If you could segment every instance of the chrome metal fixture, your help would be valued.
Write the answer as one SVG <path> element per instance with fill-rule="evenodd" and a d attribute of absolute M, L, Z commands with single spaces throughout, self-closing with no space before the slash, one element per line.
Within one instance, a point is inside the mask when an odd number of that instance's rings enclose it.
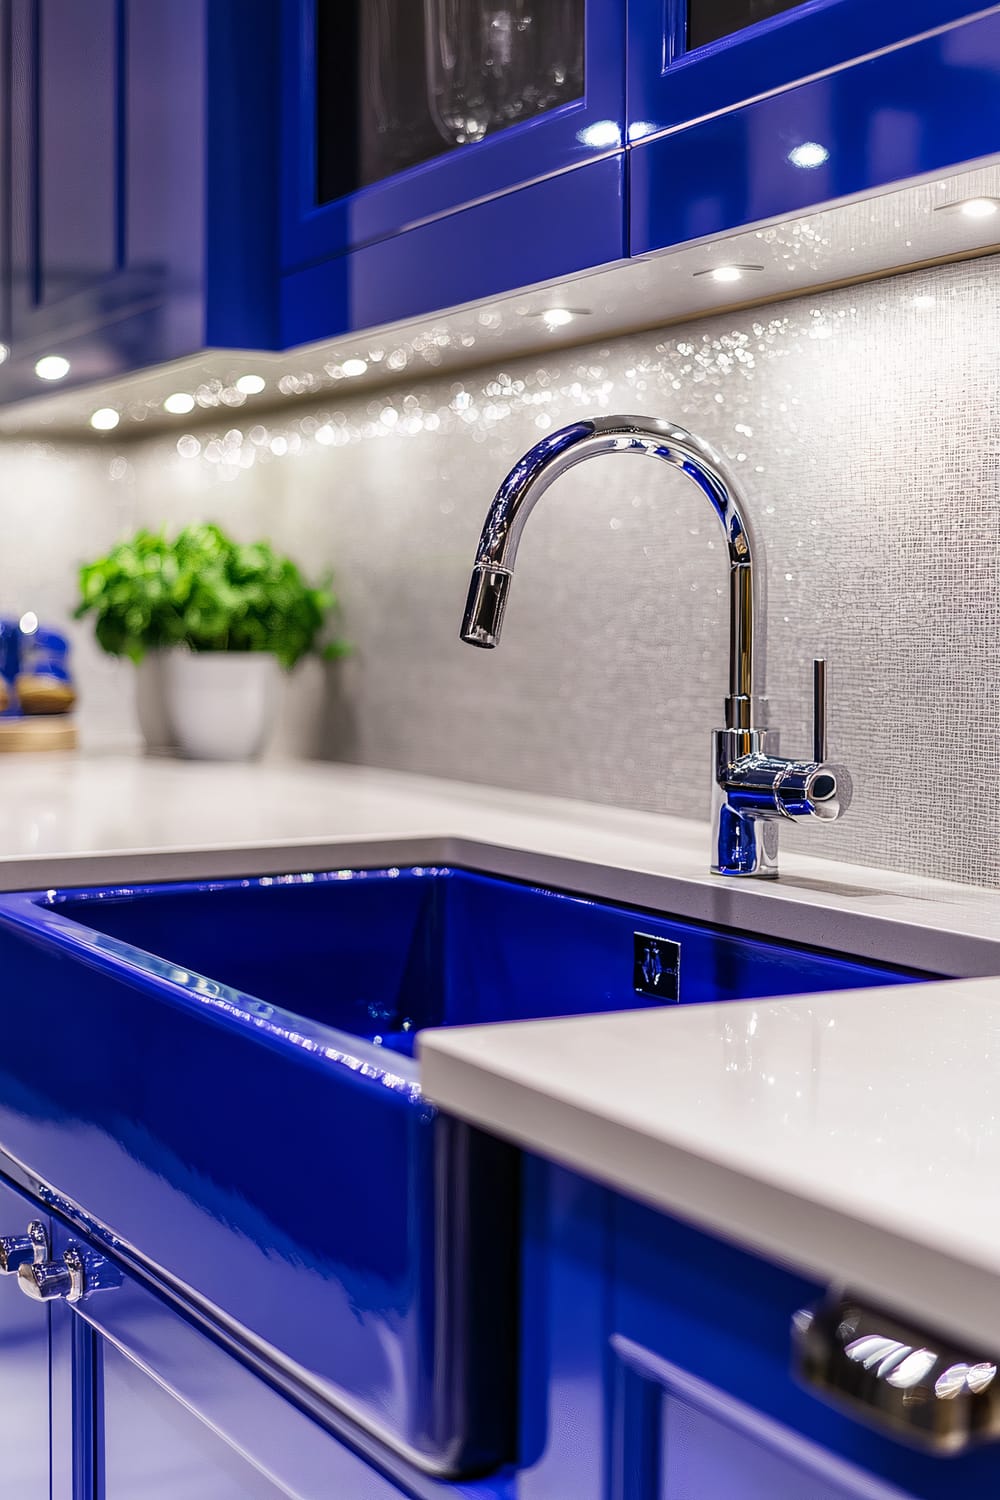
<path fill-rule="evenodd" d="M 713 743 L 712 871 L 721 875 L 772 877 L 777 874 L 777 829 L 782 819 L 835 819 L 850 805 L 851 779 L 845 769 L 826 762 L 825 663 L 816 662 L 814 682 L 814 747 L 811 761 L 779 758 L 777 733 L 768 729 L 763 691 L 763 554 L 740 498 L 713 451 L 696 436 L 663 420 L 617 415 L 577 422 L 543 439 L 520 459 L 500 486 L 489 511 L 479 543 L 461 633 L 464 642 L 488 649 L 498 645 L 521 533 L 535 503 L 550 485 L 573 465 L 603 454 L 624 453 L 659 458 L 689 477 L 709 501 L 723 529 L 728 550 L 730 583 L 729 692 L 725 706 L 725 728 L 714 731 Z"/>
<path fill-rule="evenodd" d="M 941 1454 L 956 1454 L 982 1441 L 1000 1438 L 1000 1382 L 996 1360 L 981 1353 L 973 1353 L 890 1314 L 884 1313 L 845 1293 L 832 1291 L 818 1307 L 799 1310 L 792 1321 L 793 1359 L 797 1376 L 817 1394 L 894 1436 Z"/>
<path fill-rule="evenodd" d="M 41 1221 L 36 1220 L 29 1223 L 25 1235 L 0 1237 L 0 1275 L 16 1275 L 22 1265 L 43 1263 L 48 1257 L 49 1251 L 47 1230 Z"/>
<path fill-rule="evenodd" d="M 21 1291 L 34 1300 L 42 1302 L 60 1300 L 75 1303 L 96 1292 L 114 1289 L 122 1284 L 122 1274 L 112 1262 L 85 1244 L 71 1243 L 60 1258 L 43 1258 L 38 1262 L 22 1264 L 18 1270 L 18 1284 Z"/>
<path fill-rule="evenodd" d="M 18 1285 L 25 1294 L 37 1301 L 65 1300 L 74 1304 L 82 1299 L 86 1289 L 86 1275 L 82 1256 L 77 1248 L 69 1247 L 61 1260 L 45 1260 L 39 1263 L 23 1264 L 18 1271 Z"/>

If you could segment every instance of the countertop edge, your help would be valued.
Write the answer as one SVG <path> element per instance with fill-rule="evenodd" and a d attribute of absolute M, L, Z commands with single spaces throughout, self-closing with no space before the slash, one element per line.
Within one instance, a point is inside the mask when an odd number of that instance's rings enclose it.
<path fill-rule="evenodd" d="M 996 1272 L 953 1253 L 915 1242 L 905 1231 L 895 1232 L 734 1167 L 597 1112 L 588 1112 L 575 1102 L 479 1064 L 452 1047 L 452 1033 L 423 1032 L 419 1050 L 421 1083 L 429 1100 L 451 1114 L 592 1179 L 820 1281 L 846 1285 L 884 1307 L 912 1317 L 927 1329 L 969 1339 L 974 1350 L 1000 1346 L 1000 1307 Z"/>

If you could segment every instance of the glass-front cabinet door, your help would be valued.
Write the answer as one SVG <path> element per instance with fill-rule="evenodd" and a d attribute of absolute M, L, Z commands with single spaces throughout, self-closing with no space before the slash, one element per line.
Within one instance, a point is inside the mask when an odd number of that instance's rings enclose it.
<path fill-rule="evenodd" d="M 661 131 L 693 122 L 896 46 L 935 28 L 946 27 L 986 7 L 970 0 L 746 0 L 628 0 L 629 142 L 635 144 Z"/>
<path fill-rule="evenodd" d="M 624 0 L 286 0 L 283 68 L 285 83 L 283 260 L 286 270 L 356 248 L 621 150 L 624 131 Z"/>

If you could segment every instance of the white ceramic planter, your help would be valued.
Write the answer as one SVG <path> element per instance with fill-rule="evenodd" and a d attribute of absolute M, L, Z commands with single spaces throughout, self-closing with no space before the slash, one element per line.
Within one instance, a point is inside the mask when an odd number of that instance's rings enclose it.
<path fill-rule="evenodd" d="M 193 652 L 174 649 L 163 656 L 163 677 L 167 720 L 179 754 L 196 760 L 237 761 L 252 759 L 261 752 L 277 715 L 281 672 L 275 657 L 263 652 Z"/>
<path fill-rule="evenodd" d="M 145 744 L 146 753 L 150 755 L 167 755 L 177 753 L 166 710 L 165 664 L 166 653 L 159 651 L 149 652 L 135 671 L 135 701 L 137 721 Z"/>

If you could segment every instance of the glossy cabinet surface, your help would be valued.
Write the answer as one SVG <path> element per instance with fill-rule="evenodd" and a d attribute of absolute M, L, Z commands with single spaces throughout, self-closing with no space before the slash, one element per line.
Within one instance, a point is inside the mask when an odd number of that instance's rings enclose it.
<path fill-rule="evenodd" d="M 361 12 L 332 0 L 285 0 L 283 13 L 284 125 L 284 217 L 281 261 L 286 268 L 348 250 L 591 161 L 621 147 L 624 110 L 624 20 L 621 0 L 516 0 L 504 7 L 487 0 L 424 0 L 420 5 L 375 0 L 364 28 L 344 23 Z M 462 87 L 481 102 L 481 122 L 464 133 L 458 128 Z M 354 45 L 354 66 L 342 53 Z M 536 221 L 533 232 L 545 234 L 546 225 Z"/>
<path fill-rule="evenodd" d="M 623 134 L 625 29 L 622 0 L 519 0 L 502 7 L 485 0 L 378 0 L 373 6 L 340 6 L 333 0 L 284 0 L 282 74 L 282 338 L 285 345 L 400 320 L 612 262 L 626 255 Z"/>
<path fill-rule="evenodd" d="M 288 1493 L 224 1442 L 199 1419 L 111 1345 L 102 1344 L 99 1356 L 101 1412 L 100 1450 L 104 1500 L 179 1500 L 273 1500 Z"/>
<path fill-rule="evenodd" d="M 728 110 L 908 42 L 938 28 L 948 28 L 989 7 L 977 7 L 968 0 L 895 0 L 875 6 L 863 0 L 665 0 L 628 0 L 629 141 L 633 144 L 654 133 L 690 124 L 722 110 Z M 724 178 L 727 168 L 720 162 L 719 176 Z M 748 24 L 736 24 L 744 16 Z"/>
<path fill-rule="evenodd" d="M 519 1498 L 572 1493 L 574 1500 L 696 1500 L 718 1496 L 761 1500 L 952 1500 L 963 1494 L 991 1494 L 1000 1484 L 1000 1444 L 992 1443 L 957 1457 L 928 1456 L 825 1404 L 790 1374 L 790 1331 L 793 1314 L 819 1300 L 823 1289 L 804 1277 L 537 1159 L 525 1163 L 523 1390 L 524 1466 L 519 1476 Z"/>
<path fill-rule="evenodd" d="M 53 354 L 70 361 L 69 383 L 104 379 L 216 345 L 272 348 L 276 340 L 276 16 L 272 0 L 173 0 L 170 6 L 147 5 L 143 0 L 101 0 L 82 6 L 71 0 L 8 0 L 3 69 L 11 119 L 3 191 L 11 239 L 4 338 L 10 356 L 0 368 L 0 401 L 41 393 L 46 388 L 34 372 L 38 359 Z"/>
<path fill-rule="evenodd" d="M 213 347 L 276 349 L 381 327 L 589 271 L 966 164 L 1000 151 L 1000 6 L 974 7 L 966 0 L 627 0 L 290 0 L 177 0 L 157 7 L 142 0 L 9 0 L 1 33 L 8 131 L 0 192 L 3 256 L 0 338 L 11 354 L 0 366 L 0 402 L 43 393 L 34 365 L 46 354 L 69 360 L 69 382 L 106 379 Z"/>
<path fill-rule="evenodd" d="M 634 0 L 630 10 L 630 250 L 634 256 L 763 221 L 795 215 L 816 206 L 964 164 L 1000 151 L 1000 12 L 975 13 L 966 0 L 923 0 L 915 5 L 870 6 L 863 0 L 812 0 L 692 52 L 683 51 L 683 31 L 664 29 L 659 0 Z M 658 46 L 642 46 L 657 18 L 661 16 Z"/>
<path fill-rule="evenodd" d="M 0 1276 L 0 1496 L 39 1497 L 49 1496 L 50 1474 L 49 1389 L 49 1333 L 47 1309 L 19 1295 L 14 1275 Z M 23 1236 L 29 1220 L 46 1217 L 37 1206 L 9 1185 L 0 1180 L 0 1235 Z"/>

